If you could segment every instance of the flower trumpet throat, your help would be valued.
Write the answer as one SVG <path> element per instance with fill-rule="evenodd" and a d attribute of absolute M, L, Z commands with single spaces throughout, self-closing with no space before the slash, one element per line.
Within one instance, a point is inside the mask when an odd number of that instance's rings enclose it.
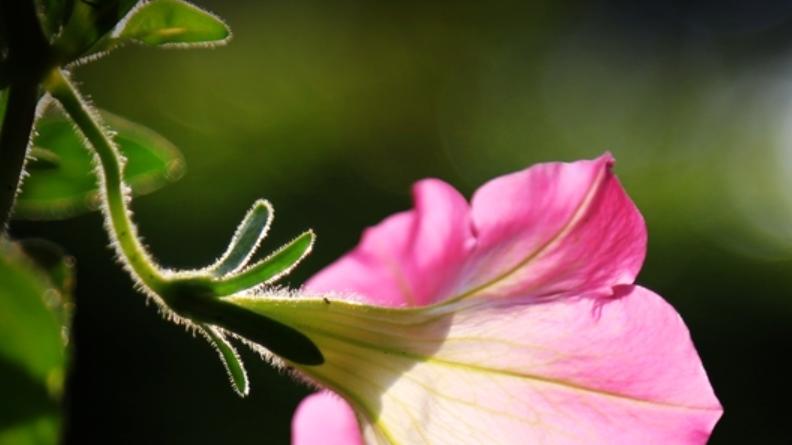
<path fill-rule="evenodd" d="M 213 295 L 213 288 L 208 280 L 188 280 L 171 282 L 161 294 L 168 308 L 184 319 L 199 323 L 218 327 L 263 347 L 280 357 L 292 362 L 308 366 L 320 365 L 324 362 L 323 355 L 314 343 L 303 333 L 293 327 L 263 313 L 256 312 L 235 304 L 229 298 L 219 298 Z"/>
<path fill-rule="evenodd" d="M 642 438 L 662 437 L 657 443 L 703 443 L 721 411 L 717 401 L 708 399 L 706 392 L 693 402 L 688 391 L 699 391 L 694 380 L 702 378 L 702 369 L 696 364 L 642 372 L 635 367 L 667 365 L 662 357 L 678 353 L 690 358 L 689 339 L 681 321 L 662 299 L 637 285 L 617 288 L 607 303 L 584 299 L 561 305 L 531 302 L 449 301 L 425 307 L 389 308 L 341 299 L 234 296 L 227 301 L 283 323 L 306 335 L 326 359 L 320 366 L 292 365 L 309 382 L 334 391 L 354 408 L 368 443 L 390 444 L 419 443 L 489 443 L 521 443 L 521 437 L 568 437 L 567 442 L 556 439 L 547 443 L 639 443 Z M 665 327 L 652 330 L 632 313 L 650 314 Z M 668 346 L 644 352 L 645 344 L 667 342 Z M 679 389 L 664 388 L 670 376 L 689 379 L 672 382 Z M 630 441 L 609 440 L 620 436 L 631 437 Z M 347 437 L 337 443 L 356 443 Z M 582 331 L 589 331 L 586 338 L 578 338 Z M 684 425 L 694 430 L 677 430 Z"/>

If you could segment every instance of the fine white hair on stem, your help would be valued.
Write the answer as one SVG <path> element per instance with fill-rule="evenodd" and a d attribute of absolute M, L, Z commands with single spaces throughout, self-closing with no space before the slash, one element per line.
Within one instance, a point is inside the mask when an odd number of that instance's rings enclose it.
<path fill-rule="evenodd" d="M 109 184 L 99 151 L 72 118 L 72 125 L 76 134 L 80 136 L 85 147 L 92 148 L 92 161 L 99 186 L 100 202 L 100 207 L 106 232 L 110 235 L 110 245 L 114 252 L 116 260 L 129 274 L 133 279 L 135 288 L 153 300 L 162 308 L 167 308 L 162 298 L 146 285 L 130 262 L 117 236 L 125 236 L 140 243 L 141 251 L 133 254 L 142 256 L 141 260 L 158 268 L 143 244 L 133 220 L 130 205 L 132 198 L 131 190 L 123 180 L 123 174 L 126 163 L 126 159 L 121 152 L 114 138 L 115 132 L 110 129 L 91 102 L 90 98 L 79 95 L 75 95 L 81 106 L 98 128 L 110 150 L 118 169 L 118 184 Z M 113 225 L 113 218 L 108 190 L 116 188 L 121 197 L 124 216 L 128 223 L 128 227 L 124 229 L 131 233 L 117 233 Z M 67 82 L 72 82 L 68 73 L 64 72 Z M 68 116 L 68 111 L 64 110 Z"/>
<path fill-rule="evenodd" d="M 132 278 L 135 288 L 156 304 L 159 313 L 166 319 L 185 328 L 191 335 L 202 334 L 208 337 L 219 353 L 234 387 L 242 396 L 248 392 L 247 376 L 236 349 L 226 340 L 229 335 L 240 340 L 270 364 L 312 385 L 316 383 L 294 373 L 289 365 L 294 363 L 322 364 L 323 356 L 309 338 L 296 336 L 297 341 L 310 346 L 307 359 L 299 353 L 289 354 L 288 345 L 267 339 L 268 330 L 260 331 L 226 321 L 224 313 L 231 322 L 235 314 L 239 314 L 243 322 L 245 314 L 227 310 L 225 298 L 240 298 L 239 291 L 254 287 L 253 298 L 272 299 L 294 299 L 298 294 L 295 290 L 268 285 L 293 269 L 312 249 L 315 238 L 313 231 L 305 232 L 263 260 L 251 266 L 244 268 L 268 230 L 273 211 L 271 205 L 265 201 L 257 201 L 236 231 L 230 247 L 217 263 L 222 272 L 213 274 L 208 268 L 193 270 L 165 270 L 154 262 L 138 233 L 131 208 L 132 192 L 124 180 L 125 159 L 115 141 L 115 133 L 103 120 L 88 98 L 82 97 L 70 81 L 67 73 L 57 70 L 50 74 L 46 85 L 72 121 L 86 148 L 93 153 L 92 162 L 99 187 L 100 207 L 111 247 L 117 260 Z M 260 344 L 241 335 L 214 325 L 206 320 L 212 320 L 224 326 L 232 326 L 272 347 L 290 359 L 282 359 Z M 217 298 L 214 305 L 206 303 L 206 298 Z M 280 333 L 275 330 L 271 334 L 276 336 Z M 262 319 L 253 322 L 267 322 Z"/>

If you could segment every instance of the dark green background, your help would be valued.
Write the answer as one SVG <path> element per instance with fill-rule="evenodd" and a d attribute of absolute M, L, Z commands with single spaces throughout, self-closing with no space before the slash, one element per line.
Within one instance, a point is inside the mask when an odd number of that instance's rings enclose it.
<path fill-rule="evenodd" d="M 311 226 L 319 235 L 315 252 L 289 279 L 295 286 L 355 244 L 362 229 L 410 205 L 409 184 L 428 175 L 443 178 L 468 195 L 487 179 L 540 161 L 591 158 L 611 149 L 617 159 L 616 171 L 648 221 L 650 242 L 646 264 L 638 281 L 665 296 L 686 319 L 725 411 L 711 444 L 789 444 L 790 365 L 784 362 L 792 346 L 792 199 L 792 9 L 789 2 L 384 2 L 278 2 L 198 2 L 226 19 L 236 35 L 227 48 L 188 51 L 129 48 L 74 71 L 97 105 L 158 130 L 184 151 L 188 172 L 182 181 L 133 203 L 141 233 L 164 265 L 182 268 L 204 266 L 221 253 L 238 220 L 257 197 L 272 200 L 277 218 L 264 249 L 277 247 Z M 204 341 L 161 319 L 114 261 L 97 213 L 55 223 L 15 222 L 11 232 L 16 237 L 39 236 L 56 240 L 78 259 L 74 363 L 68 383 L 66 443 L 161 444 L 287 444 L 291 412 L 307 390 L 244 351 L 253 387 L 250 398 L 238 399 L 214 353 Z"/>

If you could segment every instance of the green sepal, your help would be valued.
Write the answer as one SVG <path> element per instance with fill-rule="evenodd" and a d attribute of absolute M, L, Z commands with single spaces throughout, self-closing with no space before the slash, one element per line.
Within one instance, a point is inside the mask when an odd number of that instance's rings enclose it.
<path fill-rule="evenodd" d="M 217 351 L 230 379 L 232 386 L 239 396 L 244 397 L 248 395 L 249 391 L 249 383 L 246 371 L 243 362 L 235 349 L 228 340 L 220 329 L 199 323 L 198 327 Z"/>
<path fill-rule="evenodd" d="M 262 285 L 271 283 L 287 274 L 292 270 L 310 253 L 316 237 L 312 230 L 308 230 L 267 257 L 236 274 L 217 281 L 213 285 L 213 289 L 216 295 L 221 296 L 229 295 Z"/>
<path fill-rule="evenodd" d="M 215 276 L 220 277 L 236 272 L 247 263 L 258 247 L 260 243 L 266 236 L 272 221 L 273 210 L 271 204 L 264 200 L 259 200 L 254 204 L 238 227 L 225 253 L 208 271 Z"/>

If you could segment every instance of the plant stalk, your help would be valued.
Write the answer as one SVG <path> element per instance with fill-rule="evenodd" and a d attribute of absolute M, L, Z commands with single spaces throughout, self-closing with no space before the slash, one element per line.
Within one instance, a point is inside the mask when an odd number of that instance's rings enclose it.
<path fill-rule="evenodd" d="M 159 295 L 169 282 L 155 264 L 152 258 L 140 241 L 127 204 L 131 199 L 129 195 L 129 187 L 124 183 L 123 176 L 124 159 L 97 113 L 88 105 L 63 71 L 55 68 L 44 81 L 45 88 L 62 106 L 66 113 L 76 125 L 93 149 L 99 161 L 98 175 L 103 203 L 102 207 L 110 237 L 119 256 L 141 283 Z"/>

